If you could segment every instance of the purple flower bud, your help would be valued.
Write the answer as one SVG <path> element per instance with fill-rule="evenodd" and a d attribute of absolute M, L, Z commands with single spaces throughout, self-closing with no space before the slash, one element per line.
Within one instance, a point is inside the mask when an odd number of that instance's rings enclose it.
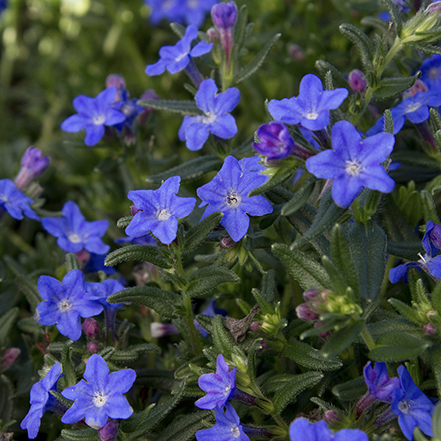
<path fill-rule="evenodd" d="M 178 328 L 175 325 L 171 324 L 167 324 L 163 323 L 153 322 L 150 326 L 151 337 L 154 338 L 159 338 L 164 337 L 169 335 L 178 334 L 179 332 Z"/>
<path fill-rule="evenodd" d="M 101 346 L 95 341 L 91 341 L 87 343 L 87 350 L 92 354 L 94 354 L 100 351 L 101 351 Z"/>
<path fill-rule="evenodd" d="M 113 441 L 116 439 L 118 432 L 118 425 L 115 421 L 111 420 L 108 420 L 104 427 L 98 430 L 100 441 Z"/>
<path fill-rule="evenodd" d="M 423 325 L 423 331 L 424 333 L 429 335 L 432 336 L 436 335 L 438 333 L 438 329 L 430 323 Z"/>
<path fill-rule="evenodd" d="M 254 149 L 260 154 L 266 156 L 270 159 L 278 160 L 283 159 L 290 155 L 294 149 L 294 141 L 287 128 L 284 124 L 278 121 L 273 121 L 268 124 L 265 124 L 259 127 L 257 131 L 257 135 L 260 141 L 261 142 L 254 142 L 253 145 Z"/>
<path fill-rule="evenodd" d="M 86 318 L 82 325 L 82 329 L 88 338 L 94 339 L 98 338 L 100 333 L 100 329 L 97 322 L 92 318 Z"/>
<path fill-rule="evenodd" d="M 424 14 L 429 14 L 431 15 L 436 14 L 440 14 L 441 12 L 441 3 L 440 1 L 436 1 L 431 4 L 425 9 Z"/>
<path fill-rule="evenodd" d="M 234 240 L 229 237 L 222 237 L 220 241 L 220 248 L 223 249 L 227 249 L 233 247 L 236 243 Z"/>
<path fill-rule="evenodd" d="M 147 90 L 141 95 L 140 100 L 159 100 L 160 98 L 158 94 L 152 89 L 148 89 L 150 90 Z M 154 109 L 147 107 L 146 107 L 142 114 L 140 116 L 140 120 L 139 120 L 141 125 L 145 124 L 145 123 L 147 119 L 154 110 Z"/>
<path fill-rule="evenodd" d="M 289 56 L 299 62 L 303 61 L 305 57 L 305 55 L 303 51 L 299 45 L 297 44 L 290 44 L 287 51 Z"/>
<path fill-rule="evenodd" d="M 307 321 L 312 321 L 317 320 L 318 316 L 311 308 L 309 304 L 303 303 L 305 304 L 301 304 L 296 307 L 296 313 L 298 317 L 302 320 Z"/>
<path fill-rule="evenodd" d="M 20 191 L 27 186 L 31 181 L 41 175 L 45 171 L 48 166 L 50 162 L 50 158 L 47 156 L 42 156 L 42 152 L 38 149 L 33 147 L 29 147 L 24 154 L 21 160 L 21 168 L 19 172 L 14 181 Z"/>
<path fill-rule="evenodd" d="M 349 84 L 355 93 L 359 92 L 362 93 L 365 91 L 367 84 L 363 72 L 357 69 L 353 69 L 349 74 L 348 79 Z"/>
<path fill-rule="evenodd" d="M 216 40 L 220 40 L 220 36 L 218 31 L 213 27 L 210 27 L 206 32 L 206 34 L 210 42 L 212 43 Z"/>
<path fill-rule="evenodd" d="M 303 297 L 306 303 L 314 300 L 318 297 L 320 296 L 320 290 L 319 290 L 315 288 L 309 288 L 311 289 L 307 289 L 303 294 Z"/>
<path fill-rule="evenodd" d="M 2 369 L 6 369 L 10 367 L 17 359 L 20 355 L 21 351 L 19 348 L 10 348 L 5 351 L 5 353 L 1 362 L 1 367 Z"/>
<path fill-rule="evenodd" d="M 107 76 L 106 81 L 106 88 L 112 87 L 116 87 L 117 88 L 117 92 L 115 98 L 115 102 L 120 101 L 125 101 L 129 98 L 129 94 L 126 89 L 126 83 L 124 77 L 118 74 L 111 74 Z"/>
<path fill-rule="evenodd" d="M 252 322 L 250 326 L 250 330 L 256 333 L 261 333 L 261 327 L 260 323 L 255 321 L 256 322 Z"/>
<path fill-rule="evenodd" d="M 417 93 L 423 92 L 427 92 L 429 90 L 427 85 L 421 80 L 418 79 L 412 87 L 406 91 L 403 95 L 404 98 L 410 97 L 414 97 Z"/>
<path fill-rule="evenodd" d="M 234 32 L 234 28 L 237 18 L 237 7 L 234 1 L 230 1 L 227 3 L 218 3 L 212 7 L 211 13 L 213 21 L 219 32 L 222 46 L 226 54 L 227 70 L 229 69 L 229 64 L 231 51 L 233 43 Z"/>
<path fill-rule="evenodd" d="M 341 420 L 340 419 L 340 418 L 335 410 L 327 410 L 329 411 L 325 411 L 323 415 L 323 420 L 329 425 L 331 425 Z"/>

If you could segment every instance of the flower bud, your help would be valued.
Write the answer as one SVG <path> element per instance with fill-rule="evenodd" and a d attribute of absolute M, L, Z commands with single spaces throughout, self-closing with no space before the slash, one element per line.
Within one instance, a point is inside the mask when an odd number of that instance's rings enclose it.
<path fill-rule="evenodd" d="M 155 100 L 155 101 L 160 99 L 159 95 L 152 89 L 148 89 L 150 90 L 147 90 L 141 95 L 140 100 Z M 154 110 L 154 109 L 149 107 L 145 107 L 143 112 L 141 113 L 139 121 L 141 125 L 144 125 L 150 115 Z"/>
<path fill-rule="evenodd" d="M 91 341 L 87 343 L 87 350 L 92 354 L 96 353 L 100 351 L 101 351 L 101 346 L 95 341 Z"/>
<path fill-rule="evenodd" d="M 306 321 L 313 321 L 317 319 L 318 315 L 311 309 L 310 305 L 309 305 L 305 303 L 298 305 L 296 308 L 296 313 L 299 319 Z"/>
<path fill-rule="evenodd" d="M 353 69 L 349 74 L 348 79 L 349 84 L 355 93 L 359 92 L 362 93 L 365 91 L 367 84 L 363 72 L 357 69 Z"/>
<path fill-rule="evenodd" d="M 98 430 L 100 441 L 113 441 L 116 439 L 118 432 L 118 425 L 115 421 L 111 420 L 108 420 L 106 424 L 102 428 Z"/>
<path fill-rule="evenodd" d="M 440 1 L 436 1 L 432 3 L 425 9 L 424 14 L 435 14 L 439 15 L 441 12 L 441 3 Z"/>
<path fill-rule="evenodd" d="M 314 300 L 320 296 L 320 290 L 319 290 L 315 288 L 309 288 L 303 293 L 303 297 L 306 303 Z"/>
<path fill-rule="evenodd" d="M 210 27 L 206 32 L 209 42 L 213 43 L 216 40 L 220 40 L 220 36 L 218 31 L 213 27 Z"/>
<path fill-rule="evenodd" d="M 432 336 L 436 335 L 438 333 L 438 329 L 430 323 L 423 325 L 423 331 L 424 333 L 429 335 Z"/>
<path fill-rule="evenodd" d="M 21 167 L 19 172 L 14 181 L 20 191 L 27 186 L 32 180 L 40 176 L 46 169 L 49 165 L 51 159 L 47 156 L 42 156 L 42 152 L 38 149 L 33 147 L 29 147 L 25 152 L 21 160 Z"/>
<path fill-rule="evenodd" d="M 154 338 L 159 338 L 164 337 L 170 335 L 178 334 L 179 332 L 178 328 L 174 325 L 172 324 L 168 324 L 162 323 L 154 322 L 150 324 L 150 329 L 151 337 Z"/>
<path fill-rule="evenodd" d="M 259 322 L 253 321 L 255 322 L 252 322 L 250 326 L 250 330 L 256 333 L 260 333 L 260 330 L 261 326 Z"/>
<path fill-rule="evenodd" d="M 109 74 L 106 79 L 106 88 L 112 87 L 116 87 L 117 89 L 117 93 L 115 98 L 115 102 L 121 101 L 125 101 L 129 98 L 129 94 L 127 90 L 126 89 L 126 83 L 124 77 L 118 74 Z"/>
<path fill-rule="evenodd" d="M 10 348 L 6 350 L 1 362 L 1 367 L 2 369 L 6 369 L 13 365 L 14 363 L 20 355 L 22 351 L 18 348 Z"/>
<path fill-rule="evenodd" d="M 219 244 L 221 249 L 227 249 L 233 247 L 236 243 L 234 240 L 229 237 L 222 237 Z"/>
<path fill-rule="evenodd" d="M 82 329 L 88 338 L 93 339 L 99 338 L 100 330 L 98 323 L 92 318 L 86 318 L 82 325 Z"/>
<path fill-rule="evenodd" d="M 329 425 L 335 424 L 336 422 L 340 421 L 340 419 L 336 411 L 334 410 L 327 410 L 329 411 L 325 411 L 323 415 L 323 420 Z"/>
<path fill-rule="evenodd" d="M 287 128 L 284 124 L 278 121 L 273 121 L 268 124 L 265 124 L 259 127 L 257 131 L 257 136 L 261 142 L 254 142 L 253 145 L 254 149 L 260 154 L 274 160 L 284 159 L 292 153 L 294 149 L 294 141 Z"/>
<path fill-rule="evenodd" d="M 299 62 L 303 61 L 305 57 L 305 55 L 303 51 L 299 45 L 297 44 L 290 44 L 287 51 L 289 56 Z"/>

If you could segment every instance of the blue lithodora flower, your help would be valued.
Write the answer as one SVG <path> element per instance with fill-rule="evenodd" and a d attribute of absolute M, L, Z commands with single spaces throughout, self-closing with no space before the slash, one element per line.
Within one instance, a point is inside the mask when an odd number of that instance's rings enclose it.
<path fill-rule="evenodd" d="M 198 382 L 199 387 L 208 394 L 195 402 L 196 406 L 202 409 L 222 408 L 233 395 L 236 388 L 235 379 L 237 368 L 234 368 L 230 373 L 228 365 L 225 361 L 222 354 L 218 354 L 217 360 L 216 373 L 205 374 L 200 376 Z"/>
<path fill-rule="evenodd" d="M 429 436 L 433 436 L 432 429 L 432 416 L 435 406 L 429 398 L 417 387 L 405 366 L 399 366 L 398 371 L 402 388 L 396 388 L 393 395 L 392 410 L 398 417 L 398 422 L 403 433 L 408 440 L 412 441 L 414 429 L 418 426 L 422 432 Z"/>
<path fill-rule="evenodd" d="M 41 219 L 42 225 L 45 230 L 56 238 L 58 246 L 67 252 L 75 253 L 81 251 L 84 247 L 89 253 L 104 254 L 109 251 L 110 247 L 103 242 L 101 238 L 105 233 L 108 227 L 108 220 L 100 220 L 91 222 L 87 222 L 81 212 L 77 204 L 71 201 L 67 201 L 63 206 L 61 218 L 50 217 Z"/>
<path fill-rule="evenodd" d="M 365 367 L 363 372 L 366 384 L 370 395 L 376 399 L 388 403 L 392 403 L 393 399 L 393 392 L 395 389 L 400 387 L 400 382 L 397 377 L 391 378 L 388 377 L 386 362 L 376 362 L 373 369 L 370 361 Z"/>
<path fill-rule="evenodd" d="M 29 147 L 25 152 L 21 160 L 21 167 L 19 172 L 14 181 L 18 188 L 18 189 L 22 189 L 26 187 L 30 182 L 41 175 L 46 169 L 49 165 L 51 159 L 47 156 L 42 156 L 42 152 L 38 149 L 33 147 Z"/>
<path fill-rule="evenodd" d="M 86 318 L 98 315 L 102 312 L 103 307 L 96 298 L 86 291 L 84 276 L 80 270 L 74 269 L 64 276 L 62 285 L 57 279 L 47 276 L 40 276 L 38 280 L 38 290 L 43 300 L 36 308 L 37 322 L 43 325 L 56 325 L 60 333 L 75 341 L 81 337 L 81 322 L 80 317 Z"/>
<path fill-rule="evenodd" d="M 62 376 L 60 363 L 58 362 L 47 372 L 46 376 L 32 386 L 30 393 L 30 402 L 31 406 L 29 411 L 23 420 L 20 425 L 21 428 L 28 431 L 28 438 L 33 439 L 37 436 L 40 427 L 42 415 L 47 411 L 53 411 L 64 406 L 55 399 L 50 392 L 50 390 L 56 390 L 57 383 L 58 379 Z"/>
<path fill-rule="evenodd" d="M 233 116 L 229 114 L 237 105 L 240 100 L 240 93 L 238 89 L 233 87 L 228 89 L 224 92 L 218 94 L 218 89 L 213 79 L 207 79 L 202 82 L 195 97 L 197 105 L 205 114 L 191 117 L 186 115 L 179 130 L 179 137 L 181 141 L 186 141 L 186 145 L 188 149 L 193 151 L 201 149 L 207 140 L 210 133 L 224 139 L 232 138 L 237 132 L 236 122 Z"/>
<path fill-rule="evenodd" d="M 260 154 L 267 157 L 272 160 L 277 160 L 284 159 L 292 153 L 294 149 L 294 140 L 285 125 L 278 121 L 273 121 L 268 124 L 265 124 L 259 127 L 257 131 L 257 136 L 260 142 L 254 142 L 253 145 L 254 149 Z"/>
<path fill-rule="evenodd" d="M 257 216 L 261 216 L 272 212 L 273 208 L 270 202 L 260 195 L 251 197 L 248 196 L 249 192 L 265 183 L 268 177 L 258 173 L 265 167 L 258 163 L 259 157 L 249 158 L 245 158 L 239 161 L 233 156 L 227 156 L 221 169 L 211 182 L 204 185 L 197 190 L 197 194 L 203 201 L 200 206 L 204 206 L 209 204 L 204 213 L 202 219 L 217 211 L 221 211 L 224 215 L 221 221 L 221 225 L 223 225 L 232 239 L 236 242 L 243 238 L 248 231 L 250 219 L 248 215 Z"/>
<path fill-rule="evenodd" d="M 306 164 L 307 170 L 318 178 L 327 179 L 333 179 L 332 195 L 336 204 L 342 207 L 348 207 L 364 187 L 386 193 L 392 192 L 395 182 L 388 175 L 381 163 L 385 161 L 392 151 L 395 141 L 393 134 L 382 133 L 363 139 L 354 126 L 347 121 L 340 121 L 335 124 L 332 131 L 332 140 L 333 150 L 325 150 L 314 156 L 307 159 Z"/>
<path fill-rule="evenodd" d="M 145 72 L 150 76 L 158 75 L 163 73 L 166 70 L 172 74 L 174 74 L 186 68 L 190 62 L 192 57 L 198 57 L 211 51 L 213 44 L 201 41 L 191 48 L 191 42 L 198 37 L 198 29 L 194 24 L 187 27 L 184 37 L 173 46 L 164 46 L 159 50 L 160 60 L 154 64 L 147 66 Z"/>
<path fill-rule="evenodd" d="M 77 97 L 73 100 L 73 106 L 78 113 L 67 118 L 61 125 L 61 129 L 67 132 L 78 132 L 84 128 L 86 132 L 85 145 L 92 146 L 96 144 L 104 137 L 105 130 L 104 126 L 112 126 L 123 122 L 126 118 L 123 113 L 115 109 L 112 105 L 114 103 L 117 93 L 117 88 L 113 86 L 108 88 L 101 92 L 94 98 L 81 95 Z"/>
<path fill-rule="evenodd" d="M 347 97 L 349 93 L 347 89 L 341 88 L 333 90 L 323 90 L 323 86 L 321 80 L 315 75 L 309 74 L 304 76 L 300 84 L 300 91 L 299 96 L 281 100 L 271 100 L 268 106 L 268 110 L 274 119 L 281 121 L 287 124 L 299 124 L 303 127 L 313 131 L 325 129 L 329 123 L 331 109 L 337 109 Z"/>
<path fill-rule="evenodd" d="M 117 280 L 113 279 L 107 279 L 100 283 L 86 283 L 85 285 L 86 291 L 90 293 L 100 303 L 106 309 L 116 309 L 123 305 L 123 303 L 111 303 L 107 302 L 107 298 L 111 295 L 117 292 L 121 291 L 125 289 L 123 285 Z"/>
<path fill-rule="evenodd" d="M 423 247 L 426 252 L 421 258 L 420 260 L 403 264 L 391 269 L 389 275 L 389 279 L 391 283 L 396 283 L 403 279 L 404 282 L 407 283 L 407 273 L 410 268 L 422 269 L 427 273 L 436 278 L 441 279 L 441 255 L 433 257 L 441 251 L 441 226 L 440 226 L 432 221 L 428 221 L 426 227 L 426 232 L 423 238 L 422 243 Z"/>
<path fill-rule="evenodd" d="M 217 407 L 213 410 L 215 411 L 216 423 L 212 428 L 203 430 L 196 432 L 196 437 L 197 441 L 250 441 L 250 438 L 244 433 L 243 426 L 241 425 L 239 417 L 234 409 L 230 404 L 226 403 L 225 408 L 226 409 Z"/>
<path fill-rule="evenodd" d="M 126 398 L 122 395 L 131 388 L 136 378 L 136 374 L 134 370 L 130 369 L 125 369 L 115 372 L 109 373 L 109 368 L 104 360 L 100 355 L 94 354 L 87 361 L 86 368 L 83 376 L 86 381 L 82 380 L 74 386 L 66 388 L 62 391 L 62 395 L 66 398 L 74 401 L 72 406 L 64 415 L 61 420 L 64 424 L 71 424 L 79 421 L 85 418 L 86 424 L 95 429 L 100 429 L 105 426 L 109 417 L 113 419 L 127 419 L 134 413 Z"/>
<path fill-rule="evenodd" d="M 22 220 L 24 215 L 31 219 L 38 220 L 40 219 L 36 213 L 29 207 L 34 201 L 20 191 L 15 183 L 8 179 L 0 179 L 0 218 L 5 210 L 8 212 L 10 216 L 18 220 Z"/>
<path fill-rule="evenodd" d="M 196 198 L 184 198 L 176 196 L 179 188 L 181 178 L 177 175 L 166 180 L 158 190 L 144 190 L 130 191 L 127 196 L 135 205 L 137 211 L 129 225 L 125 231 L 128 236 L 136 237 L 140 237 L 151 232 L 159 240 L 164 244 L 169 244 L 176 238 L 178 225 L 178 219 L 188 216 L 192 211 L 196 202 Z"/>
<path fill-rule="evenodd" d="M 423 62 L 419 70 L 421 71 L 421 80 L 426 84 L 430 91 L 437 92 L 441 91 L 441 55 L 435 54 Z"/>

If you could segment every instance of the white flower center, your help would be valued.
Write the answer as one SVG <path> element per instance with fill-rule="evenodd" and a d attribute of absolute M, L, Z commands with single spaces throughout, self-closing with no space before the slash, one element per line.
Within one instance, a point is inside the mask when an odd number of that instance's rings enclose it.
<path fill-rule="evenodd" d="M 232 189 L 230 189 L 230 190 L 226 197 L 226 201 L 227 205 L 231 208 L 237 208 L 241 203 L 241 195 Z"/>
<path fill-rule="evenodd" d="M 93 397 L 93 402 L 95 406 L 99 408 L 105 405 L 108 400 L 108 395 L 105 394 L 101 391 L 96 391 Z"/>
<path fill-rule="evenodd" d="M 166 208 L 159 210 L 158 211 L 156 215 L 157 219 L 161 221 L 165 221 L 169 219 L 171 215 L 171 212 Z"/>
<path fill-rule="evenodd" d="M 99 115 L 95 115 L 93 118 L 93 124 L 98 125 L 103 125 L 105 121 L 106 120 L 105 115 L 101 114 Z"/>
<path fill-rule="evenodd" d="M 412 103 L 414 104 L 410 104 L 406 109 L 406 113 L 410 113 L 415 111 L 419 109 L 420 108 L 422 104 L 418 103 Z"/>
<path fill-rule="evenodd" d="M 428 74 L 429 78 L 433 79 L 437 79 L 439 77 L 441 68 L 433 67 L 430 70 L 429 68 Z"/>
<path fill-rule="evenodd" d="M 346 160 L 345 171 L 346 173 L 353 177 L 358 176 L 359 176 L 364 169 L 364 167 L 360 163 L 355 160 L 348 160 L 347 162 Z"/>
<path fill-rule="evenodd" d="M 187 55 L 188 57 L 188 53 L 185 53 L 181 54 L 177 57 L 175 59 L 176 63 L 177 62 L 186 57 Z"/>
<path fill-rule="evenodd" d="M 202 122 L 206 124 L 210 124 L 214 122 L 216 120 L 217 116 L 216 114 L 210 113 L 206 113 L 206 115 L 207 116 L 203 117 Z"/>
<path fill-rule="evenodd" d="M 235 439 L 239 437 L 240 437 L 240 431 L 238 426 L 237 425 L 233 425 L 235 426 L 231 427 L 231 436 Z"/>
<path fill-rule="evenodd" d="M 225 391 L 228 392 L 229 392 L 231 388 L 229 385 L 225 387 Z"/>
<path fill-rule="evenodd" d="M 399 410 L 405 414 L 409 413 L 411 409 L 411 408 L 410 404 L 406 401 L 402 401 L 398 403 L 398 406 Z"/>
<path fill-rule="evenodd" d="M 57 307 L 60 313 L 65 313 L 69 312 L 72 308 L 73 306 L 71 302 L 66 299 L 64 299 L 59 302 L 58 303 Z"/>
<path fill-rule="evenodd" d="M 312 111 L 308 113 L 305 115 L 305 119 L 306 118 L 310 120 L 316 120 L 318 118 L 319 114 L 319 113 L 315 111 Z"/>
<path fill-rule="evenodd" d="M 69 241 L 73 243 L 80 243 L 82 240 L 80 236 L 78 234 L 74 233 L 70 233 L 67 237 L 68 237 Z"/>

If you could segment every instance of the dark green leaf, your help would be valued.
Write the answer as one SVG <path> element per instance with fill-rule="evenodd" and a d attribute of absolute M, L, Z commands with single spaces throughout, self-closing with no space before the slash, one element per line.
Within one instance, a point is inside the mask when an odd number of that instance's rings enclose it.
<path fill-rule="evenodd" d="M 137 384 L 144 386 L 148 386 L 154 389 L 157 389 L 165 391 L 171 391 L 181 383 L 175 378 L 174 372 L 170 371 L 158 369 L 153 369 L 145 368 L 143 369 L 137 369 Z"/>
<path fill-rule="evenodd" d="M 9 335 L 9 333 L 13 326 L 14 326 L 19 313 L 19 307 L 14 307 L 0 317 L 0 348 L 5 345 Z"/>
<path fill-rule="evenodd" d="M 402 242 L 395 242 L 388 240 L 387 245 L 387 253 L 395 256 L 409 260 L 413 260 L 417 259 L 418 254 L 424 252 L 421 242 L 414 242 L 410 243 Z"/>
<path fill-rule="evenodd" d="M 158 110 L 162 110 L 170 112 L 177 113 L 184 115 L 194 116 L 198 115 L 202 115 L 203 113 L 198 107 L 195 101 L 189 101 L 159 100 L 140 100 L 136 103 L 143 107 Z"/>
<path fill-rule="evenodd" d="M 217 353 L 222 354 L 226 357 L 230 358 L 235 343 L 231 334 L 224 326 L 222 316 L 216 315 L 212 322 L 212 331 L 211 333 L 213 341 L 214 347 Z"/>
<path fill-rule="evenodd" d="M 325 357 L 334 356 L 340 354 L 350 346 L 357 338 L 363 328 L 366 322 L 362 319 L 356 322 L 337 331 L 332 333 L 326 342 L 321 351 Z"/>
<path fill-rule="evenodd" d="M 346 293 L 347 285 L 344 280 L 342 275 L 332 262 L 330 258 L 326 256 L 322 256 L 322 264 L 330 278 L 336 294 L 344 295 Z"/>
<path fill-rule="evenodd" d="M 432 424 L 433 436 L 432 440 L 435 441 L 440 441 L 441 439 L 441 403 L 438 402 L 433 413 L 432 418 Z"/>
<path fill-rule="evenodd" d="M 312 193 L 314 189 L 317 179 L 313 176 L 306 180 L 298 190 L 290 201 L 285 204 L 282 209 L 281 214 L 283 216 L 287 216 L 295 212 L 301 208 L 306 202 Z"/>
<path fill-rule="evenodd" d="M 411 47 L 420 51 L 426 52 L 426 53 L 431 55 L 433 54 L 437 54 L 441 55 L 441 47 L 433 45 L 429 43 L 423 42 L 406 42 L 406 45 Z"/>
<path fill-rule="evenodd" d="M 420 194 L 421 195 L 421 199 L 424 217 L 424 222 L 432 221 L 437 224 L 441 224 L 441 222 L 438 216 L 436 207 L 433 198 L 431 194 L 425 190 L 422 190 Z"/>
<path fill-rule="evenodd" d="M 395 23 L 397 35 L 400 35 L 402 30 L 402 19 L 395 3 L 391 0 L 383 0 L 383 2 L 386 6 L 391 16 L 391 17 L 390 21 L 394 21 L 392 22 Z"/>
<path fill-rule="evenodd" d="M 133 216 L 127 216 L 120 218 L 117 222 L 117 227 L 120 228 L 126 228 L 130 223 L 133 218 Z"/>
<path fill-rule="evenodd" d="M 414 323 L 418 324 L 422 323 L 421 322 L 417 313 L 416 310 L 404 303 L 399 300 L 394 298 L 390 298 L 388 301 L 401 315 Z"/>
<path fill-rule="evenodd" d="M 192 251 L 200 245 L 212 231 L 216 227 L 217 227 L 222 219 L 223 213 L 219 212 L 214 212 L 202 220 L 197 224 L 192 227 L 185 235 L 184 249 L 186 253 Z"/>
<path fill-rule="evenodd" d="M 169 268 L 170 264 L 165 259 L 159 249 L 155 247 L 147 245 L 128 245 L 116 250 L 112 252 L 105 258 L 105 266 L 114 266 L 122 262 L 129 261 L 146 261 L 162 268 Z"/>
<path fill-rule="evenodd" d="M 26 276 L 21 275 L 16 277 L 15 282 L 17 287 L 25 296 L 29 304 L 32 311 L 35 311 L 36 308 L 43 300 L 40 295 L 36 284 L 33 280 Z"/>
<path fill-rule="evenodd" d="M 374 44 L 366 34 L 358 28 L 352 24 L 344 23 L 339 26 L 340 32 L 353 42 L 357 48 L 360 55 L 361 60 L 363 64 L 368 70 L 372 70 L 372 62 L 374 55 L 375 51 Z"/>
<path fill-rule="evenodd" d="M 434 308 L 441 316 L 441 282 L 438 282 L 434 289 L 432 293 L 431 301 Z"/>
<path fill-rule="evenodd" d="M 223 267 L 213 265 L 211 266 L 203 267 L 194 272 L 190 278 L 188 287 L 186 293 L 192 297 L 200 297 L 209 294 L 213 291 L 220 285 L 224 283 L 239 283 L 240 279 L 235 272 Z"/>
<path fill-rule="evenodd" d="M 71 358 L 72 350 L 71 346 L 73 342 L 69 340 L 69 341 L 65 343 L 61 354 L 61 362 L 63 369 L 64 377 L 68 387 L 74 386 L 77 382 L 77 379 L 74 367 L 73 366 Z"/>
<path fill-rule="evenodd" d="M 367 387 L 363 376 L 357 378 L 338 385 L 332 388 L 332 392 L 337 398 L 343 401 L 351 401 L 356 399 L 360 397 L 365 394 Z"/>
<path fill-rule="evenodd" d="M 275 277 L 275 272 L 272 268 L 263 275 L 262 281 L 262 289 L 261 293 L 263 297 L 264 297 L 266 301 L 271 302 L 275 301 L 278 295 L 277 287 Z"/>
<path fill-rule="evenodd" d="M 318 60 L 315 62 L 315 66 L 320 73 L 322 77 L 325 77 L 328 72 L 331 72 L 334 85 L 339 88 L 345 88 L 351 90 L 348 82 L 342 73 L 334 66 L 328 62 L 324 60 Z"/>
<path fill-rule="evenodd" d="M 63 429 L 61 432 L 61 437 L 67 441 L 99 441 L 100 438 L 96 429 L 89 428 L 87 429 L 81 429 L 73 430 Z"/>
<path fill-rule="evenodd" d="M 259 306 L 262 314 L 274 314 L 275 312 L 275 308 L 268 302 L 266 300 L 258 289 L 254 288 L 252 290 L 252 294 Z"/>
<path fill-rule="evenodd" d="M 386 133 L 393 134 L 394 132 L 394 124 L 392 114 L 390 110 L 388 109 L 386 109 L 384 113 L 384 130 Z"/>
<path fill-rule="evenodd" d="M 416 75 L 412 77 L 402 77 L 388 78 L 382 79 L 378 85 L 374 90 L 373 95 L 375 99 L 380 100 L 386 100 L 394 97 L 404 92 L 414 85 L 415 81 L 418 79 L 419 75 Z"/>
<path fill-rule="evenodd" d="M 291 177 L 294 172 L 293 168 L 279 168 L 276 173 L 272 176 L 261 186 L 256 188 L 249 193 L 249 197 L 260 195 L 265 192 L 272 189 L 277 186 L 284 182 Z"/>
<path fill-rule="evenodd" d="M 1 419 L 5 423 L 12 419 L 14 408 L 13 394 L 14 392 L 12 382 L 4 375 L 0 375 L 0 413 Z"/>

